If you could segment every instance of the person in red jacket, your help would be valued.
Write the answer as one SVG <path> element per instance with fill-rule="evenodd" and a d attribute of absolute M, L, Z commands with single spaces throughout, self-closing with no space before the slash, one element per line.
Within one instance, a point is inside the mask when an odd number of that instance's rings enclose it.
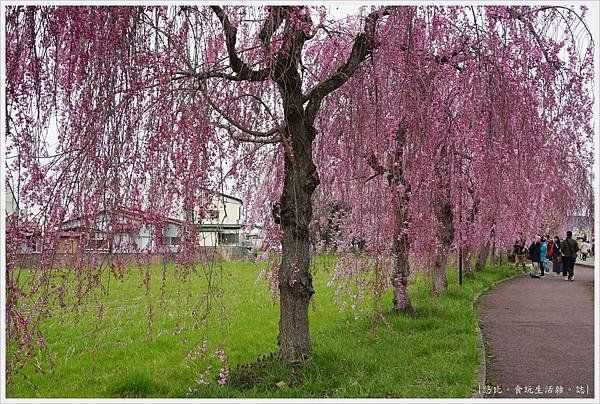
<path fill-rule="evenodd" d="M 546 273 L 550 272 L 549 266 L 553 264 L 553 260 L 552 262 L 554 250 L 554 245 L 552 240 L 549 235 L 546 235 L 547 247 L 547 258 Z"/>

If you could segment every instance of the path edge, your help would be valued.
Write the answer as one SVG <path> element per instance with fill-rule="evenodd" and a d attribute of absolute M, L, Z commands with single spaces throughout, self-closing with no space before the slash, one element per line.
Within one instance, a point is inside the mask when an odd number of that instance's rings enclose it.
<path fill-rule="evenodd" d="M 521 273 L 521 272 L 494 282 L 484 289 L 474 295 L 471 308 L 476 317 L 475 327 L 477 338 L 477 346 L 479 353 L 479 363 L 475 371 L 476 377 L 476 386 L 472 396 L 472 398 L 484 398 L 479 389 L 484 388 L 486 381 L 487 365 L 485 344 L 482 331 L 480 325 L 480 319 L 477 315 L 476 308 L 479 304 L 480 297 L 493 289 L 499 284 L 515 278 L 527 276 L 527 273 Z"/>

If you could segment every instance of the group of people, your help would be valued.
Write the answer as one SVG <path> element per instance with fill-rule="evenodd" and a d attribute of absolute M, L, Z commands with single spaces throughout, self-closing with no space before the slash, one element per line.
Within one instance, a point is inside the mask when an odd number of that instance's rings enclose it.
<path fill-rule="evenodd" d="M 522 235 L 517 239 L 513 248 L 513 252 L 515 255 L 515 267 L 517 270 L 521 264 L 524 272 L 527 272 L 527 258 L 532 262 L 530 274 L 531 278 L 539 278 L 550 272 L 549 263 L 552 262 L 552 271 L 555 276 L 564 276 L 566 281 L 574 281 L 574 267 L 577 256 L 580 249 L 579 244 L 572 237 L 572 232 L 568 230 L 566 239 L 562 240 L 556 235 L 552 240 L 549 235 L 543 236 L 537 235 L 535 239 L 526 249 L 524 239 Z"/>

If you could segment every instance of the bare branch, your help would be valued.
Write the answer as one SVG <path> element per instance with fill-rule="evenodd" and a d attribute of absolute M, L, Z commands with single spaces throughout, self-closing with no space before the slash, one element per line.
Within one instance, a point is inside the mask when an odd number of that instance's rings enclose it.
<path fill-rule="evenodd" d="M 215 125 L 216 127 L 224 129 L 228 131 L 231 138 L 237 141 L 244 142 L 256 143 L 261 144 L 275 144 L 281 142 L 281 137 L 278 135 L 274 136 L 271 138 L 258 138 L 239 136 L 234 133 L 231 125 Z"/>

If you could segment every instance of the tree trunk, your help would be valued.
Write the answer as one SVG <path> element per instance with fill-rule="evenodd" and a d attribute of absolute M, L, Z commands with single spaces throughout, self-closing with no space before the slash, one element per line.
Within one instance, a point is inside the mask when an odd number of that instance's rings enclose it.
<path fill-rule="evenodd" d="M 468 278 L 474 278 L 474 276 L 472 264 L 472 251 L 469 249 L 465 249 L 464 268 L 464 276 Z"/>
<path fill-rule="evenodd" d="M 393 288 L 393 309 L 397 312 L 410 312 L 413 310 L 408 293 L 408 280 L 410 271 L 408 258 L 410 249 L 409 238 L 407 233 L 409 220 L 409 214 L 408 209 L 410 185 L 405 181 L 403 168 L 404 160 L 404 151 L 407 129 L 404 123 L 401 123 L 396 133 L 396 148 L 393 161 L 387 179 L 391 190 L 394 194 L 393 202 L 394 216 L 394 227 L 392 251 L 394 259 L 391 279 Z"/>
<path fill-rule="evenodd" d="M 318 178 L 315 167 L 311 160 L 304 162 L 297 161 L 296 166 L 286 157 L 284 186 L 281 202 L 281 226 L 283 231 L 282 250 L 282 259 L 278 274 L 280 297 L 280 315 L 278 343 L 283 360 L 289 362 L 299 361 L 308 358 L 311 351 L 311 344 L 309 332 L 308 315 L 309 302 L 314 292 L 310 270 L 310 250 L 309 227 L 312 217 L 312 194 L 318 183 Z"/>
<path fill-rule="evenodd" d="M 280 207 L 280 222 L 283 233 L 282 248 L 282 259 L 278 274 L 280 297 L 280 315 L 278 343 L 282 359 L 287 362 L 301 361 L 309 357 L 311 350 L 311 341 L 309 331 L 308 309 L 310 300 L 314 292 L 310 267 L 310 249 L 309 228 L 312 218 L 312 196 L 319 183 L 318 175 L 312 156 L 312 143 L 316 134 L 314 127 L 305 125 L 303 109 L 299 96 L 288 98 L 284 97 L 286 113 L 287 129 L 291 139 L 291 156 L 288 150 L 285 156 L 285 174 Z"/>
<path fill-rule="evenodd" d="M 436 209 L 438 222 L 438 241 L 436 249 L 436 254 L 433 275 L 433 281 L 434 293 L 438 296 L 447 290 L 448 284 L 446 274 L 445 272 L 448 260 L 448 256 L 453 239 L 454 233 L 452 206 L 448 201 L 440 209 Z"/>
<path fill-rule="evenodd" d="M 502 255 L 495 253 L 494 253 L 492 258 L 492 262 L 494 266 L 498 266 L 502 265 Z"/>
<path fill-rule="evenodd" d="M 409 248 L 409 241 L 405 226 L 408 222 L 408 206 L 404 198 L 396 202 L 395 211 L 395 224 L 393 246 L 393 250 L 394 262 L 392 275 L 393 295 L 393 307 L 396 312 L 410 312 L 413 310 L 408 293 L 408 280 L 410 272 L 408 257 Z"/>
<path fill-rule="evenodd" d="M 447 291 L 448 285 L 447 279 L 445 271 L 447 264 L 448 258 L 447 254 L 442 253 L 443 248 L 440 248 L 440 251 L 436 255 L 433 274 L 432 275 L 433 285 L 433 289 L 436 296 L 439 296 L 443 293 Z"/>
<path fill-rule="evenodd" d="M 487 241 L 481 248 L 478 255 L 476 264 L 475 269 L 476 271 L 480 271 L 484 269 L 487 262 L 490 250 L 490 248 L 489 241 Z"/>

